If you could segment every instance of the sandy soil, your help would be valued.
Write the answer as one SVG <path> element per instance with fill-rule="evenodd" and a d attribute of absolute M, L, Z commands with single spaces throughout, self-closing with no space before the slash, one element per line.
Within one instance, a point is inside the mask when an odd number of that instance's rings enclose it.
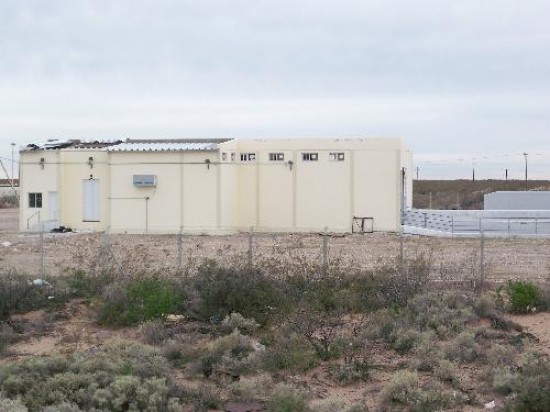
<path fill-rule="evenodd" d="M 544 312 L 534 314 L 510 316 L 510 318 L 521 325 L 525 330 L 525 332 L 531 333 L 539 339 L 538 343 L 534 344 L 534 348 L 539 352 L 547 356 L 550 356 L 550 313 Z"/>
<path fill-rule="evenodd" d="M 29 357 L 50 355 L 54 353 L 70 353 L 101 346 L 111 339 L 116 338 L 132 340 L 139 340 L 140 336 L 138 328 L 113 329 L 101 327 L 94 322 L 94 311 L 84 301 L 76 300 L 67 304 L 61 315 L 65 318 L 53 322 L 51 329 L 42 335 L 10 346 L 10 356 L 0 359 L 0 365 L 9 363 Z M 394 371 L 400 368 L 405 359 L 393 352 L 381 349 L 375 351 L 370 363 L 375 366 L 368 382 L 361 382 L 346 386 L 341 386 L 328 379 L 322 365 L 303 375 L 287 376 L 286 381 L 298 387 L 306 387 L 315 399 L 323 399 L 328 397 L 340 399 L 349 405 L 364 400 L 370 408 L 375 408 L 381 392 L 391 378 Z M 525 330 L 540 339 L 532 348 L 550 356 L 550 312 L 508 317 L 523 326 Z M 12 316 L 12 320 L 22 325 L 39 325 L 49 315 L 43 311 L 36 311 L 25 314 Z M 196 386 L 196 382 L 187 380 L 182 375 L 176 377 L 179 383 L 190 387 Z M 473 412 L 485 410 L 482 406 L 465 406 L 460 410 Z M 476 369 L 471 367 L 472 385 L 476 382 Z M 504 401 L 497 398 L 497 405 Z M 467 364 L 464 369 L 471 368 Z"/>

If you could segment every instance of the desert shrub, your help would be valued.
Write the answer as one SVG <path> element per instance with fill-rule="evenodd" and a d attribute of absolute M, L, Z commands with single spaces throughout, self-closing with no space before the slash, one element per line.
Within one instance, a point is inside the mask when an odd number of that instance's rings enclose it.
<path fill-rule="evenodd" d="M 342 385 L 346 385 L 355 382 L 368 380 L 370 376 L 371 368 L 370 364 L 365 360 L 355 360 L 348 363 L 330 365 L 327 369 L 329 376 L 336 382 Z"/>
<path fill-rule="evenodd" d="M 0 412 L 28 412 L 28 409 L 20 399 L 8 399 L 4 398 L 2 394 L 0 392 Z"/>
<path fill-rule="evenodd" d="M 393 404 L 408 405 L 416 397 L 416 393 L 419 386 L 418 373 L 404 370 L 403 370 L 395 373 L 392 377 L 390 381 L 384 389 L 382 393 L 382 400 L 385 405 Z"/>
<path fill-rule="evenodd" d="M 483 293 L 475 299 L 474 303 L 474 307 L 475 313 L 479 316 L 483 318 L 491 317 L 496 315 L 496 301 L 497 297 L 495 293 L 496 292 L 488 291 Z"/>
<path fill-rule="evenodd" d="M 218 389 L 210 385 L 206 384 L 201 384 L 196 391 L 194 391 L 187 395 L 187 398 L 189 398 L 194 406 L 194 411 L 199 412 L 205 411 L 204 412 L 208 411 L 212 409 L 219 409 L 222 405 L 221 397 Z"/>
<path fill-rule="evenodd" d="M 241 314 L 237 313 L 231 313 L 224 318 L 221 324 L 231 331 L 238 329 L 242 333 L 246 335 L 252 334 L 261 326 L 252 318 L 244 318 Z"/>
<path fill-rule="evenodd" d="M 274 340 L 267 345 L 265 351 L 260 354 L 259 359 L 259 364 L 262 369 L 266 371 L 289 370 L 295 372 L 302 372 L 312 368 L 318 363 L 319 359 L 309 343 L 305 339 L 304 337 L 294 333 L 283 330 L 276 335 Z"/>
<path fill-rule="evenodd" d="M 541 294 L 540 288 L 536 285 L 527 281 L 515 280 L 517 281 L 509 281 L 505 288 L 508 295 L 509 303 L 509 310 L 515 313 L 527 313 L 537 308 Z"/>
<path fill-rule="evenodd" d="M 532 412 L 546 411 L 550 410 L 550 362 L 536 354 L 530 354 L 526 362 L 512 381 L 510 388 L 515 395 L 511 403 L 507 406 L 507 410 L 515 412 Z"/>
<path fill-rule="evenodd" d="M 27 312 L 50 306 L 52 303 L 48 297 L 52 294 L 53 288 L 48 285 L 33 285 L 33 278 L 9 271 L 11 272 L 0 272 L 0 321 L 6 320 L 13 314 Z"/>
<path fill-rule="evenodd" d="M 397 329 L 390 337 L 391 347 L 395 350 L 400 354 L 404 354 L 408 352 L 414 348 L 421 339 L 421 334 L 418 330 L 414 329 Z"/>
<path fill-rule="evenodd" d="M 424 372 L 433 371 L 435 367 L 439 366 L 443 356 L 440 346 L 440 342 L 434 331 L 427 331 L 419 334 L 416 338 L 414 344 L 414 352 L 410 362 L 410 368 Z"/>
<path fill-rule="evenodd" d="M 167 361 L 156 353 L 152 348 L 134 343 L 122 342 L 111 342 L 100 350 L 92 352 L 76 353 L 67 358 L 60 355 L 41 358 L 31 358 L 19 363 L 0 368 L 0 389 L 8 399 L 20 399 L 30 411 L 42 410 L 48 406 L 52 410 L 59 410 L 60 405 L 70 406 L 74 405 L 84 410 L 94 409 L 119 411 L 126 410 L 179 410 L 178 401 L 174 397 L 175 393 L 170 383 L 170 376 Z"/>
<path fill-rule="evenodd" d="M 498 393 L 503 395 L 507 395 L 511 393 L 513 389 L 516 376 L 516 374 L 512 367 L 505 366 L 503 367 L 491 368 L 488 374 L 489 378 L 490 377 L 493 389 Z"/>
<path fill-rule="evenodd" d="M 181 310 L 182 301 L 181 297 L 177 294 L 174 283 L 160 278 L 148 278 L 144 277 L 133 280 L 128 283 L 114 283 L 108 286 L 103 292 L 99 318 L 100 323 L 111 325 L 131 325 L 150 320 L 161 318 L 168 314 Z"/>
<path fill-rule="evenodd" d="M 139 326 L 139 330 L 143 340 L 147 344 L 154 345 L 158 345 L 164 342 L 167 336 L 165 333 L 165 326 L 162 322 L 157 320 L 148 321 Z"/>
<path fill-rule="evenodd" d="M 460 333 L 463 329 L 465 324 L 476 319 L 468 300 L 463 296 L 454 292 L 449 291 L 445 292 L 429 292 L 418 295 L 410 300 L 403 314 L 402 319 L 419 330 L 434 330 L 441 337 L 445 337 L 451 334 Z"/>
<path fill-rule="evenodd" d="M 99 296 L 104 288 L 108 285 L 113 282 L 113 277 L 107 273 L 98 275 L 93 275 L 81 269 L 77 269 L 65 276 L 65 280 L 70 291 L 71 297 L 84 298 L 90 298 Z"/>
<path fill-rule="evenodd" d="M 287 322 L 287 326 L 294 332 L 304 337 L 305 341 L 309 343 L 320 359 L 325 360 L 339 357 L 342 352 L 342 336 L 344 332 L 343 327 L 346 322 L 343 312 L 332 314 L 317 311 L 307 306 L 297 310 L 288 317 Z"/>
<path fill-rule="evenodd" d="M 263 400 L 267 399 L 273 385 L 273 379 L 268 374 L 262 374 L 254 376 L 243 377 L 238 381 L 231 384 L 230 389 L 232 394 L 237 400 L 245 402 L 256 400 Z"/>
<path fill-rule="evenodd" d="M 266 276 L 260 271 L 244 269 L 223 268 L 213 264 L 206 264 L 199 268 L 199 273 L 194 279 L 192 287 L 199 297 L 194 306 L 189 308 L 192 315 L 201 320 L 220 321 L 230 314 L 236 312 L 247 318 L 254 318 L 260 325 L 265 325 L 274 314 L 285 312 L 287 303 L 287 299 L 279 282 Z"/>
<path fill-rule="evenodd" d="M 340 399 L 331 397 L 324 399 L 315 401 L 310 405 L 312 410 L 316 412 L 327 412 L 344 411 L 346 410 L 344 402 Z"/>
<path fill-rule="evenodd" d="M 486 358 L 487 364 L 494 367 L 501 366 L 511 366 L 515 364 L 514 360 L 517 353 L 516 349 L 510 346 L 506 345 L 502 345 L 497 343 L 492 345 L 487 349 L 485 354 Z"/>
<path fill-rule="evenodd" d="M 448 359 L 464 362 L 472 362 L 484 356 L 482 348 L 475 340 L 475 333 L 468 331 L 464 331 L 459 334 L 450 342 L 445 345 L 445 354 Z"/>
<path fill-rule="evenodd" d="M 400 307 L 405 306 L 410 299 L 426 290 L 428 285 L 430 266 L 429 260 L 420 255 L 418 258 L 407 261 L 403 268 L 396 264 L 394 265 L 388 264 L 382 265 L 370 272 L 352 274 L 350 288 L 353 294 L 348 304 L 358 311 L 371 311 L 391 307 Z"/>
<path fill-rule="evenodd" d="M 418 412 L 441 410 L 450 406 L 453 402 L 450 394 L 446 392 L 443 386 L 437 383 L 429 382 L 421 387 L 417 373 L 404 370 L 396 372 L 382 393 L 382 403 L 388 406 L 391 406 L 392 410 L 402 410 Z"/>
<path fill-rule="evenodd" d="M 306 394 L 287 385 L 279 384 L 275 389 L 268 401 L 268 412 L 306 412 L 310 411 Z"/>
<path fill-rule="evenodd" d="M 0 322 L 0 355 L 2 355 L 8 346 L 13 343 L 19 340 L 19 336 L 10 325 L 6 323 Z"/>
<path fill-rule="evenodd" d="M 207 346 L 206 351 L 203 350 L 198 360 L 187 369 L 192 373 L 196 371 L 208 378 L 225 379 L 223 378 L 235 379 L 239 378 L 244 372 L 249 370 L 254 360 L 248 357 L 255 353 L 251 339 L 245 335 L 241 335 L 237 329 L 232 334 L 220 337 L 212 342 Z"/>
<path fill-rule="evenodd" d="M 390 341 L 394 332 L 399 326 L 399 320 L 397 314 L 391 311 L 383 309 L 377 312 L 370 321 L 364 331 L 365 338 L 372 340 L 376 340 L 381 339 L 385 341 Z"/>
<path fill-rule="evenodd" d="M 434 367 L 433 372 L 434 376 L 438 378 L 442 382 L 451 384 L 452 387 L 458 387 L 460 383 L 460 379 L 456 372 L 460 368 L 453 362 L 446 359 L 441 359 L 437 361 L 437 366 Z"/>

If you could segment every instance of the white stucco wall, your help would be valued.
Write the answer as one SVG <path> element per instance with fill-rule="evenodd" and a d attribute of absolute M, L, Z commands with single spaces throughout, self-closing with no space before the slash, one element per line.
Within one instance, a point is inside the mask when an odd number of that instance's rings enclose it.
<path fill-rule="evenodd" d="M 406 194 L 406 205 L 412 204 L 412 155 L 401 139 L 272 139 L 268 140 L 235 140 L 220 144 L 218 151 L 108 151 L 104 149 L 65 149 L 22 152 L 21 183 L 21 230 L 25 230 L 26 220 L 34 211 L 27 207 L 26 194 L 33 191 L 44 192 L 43 213 L 47 215 L 47 191 L 59 191 L 59 223 L 79 230 L 107 230 L 132 233 L 177 233 L 180 229 L 188 233 L 230 233 L 248 230 L 252 226 L 256 231 L 273 232 L 300 232 L 321 231 L 326 227 L 333 232 L 351 232 L 353 217 L 373 217 L 374 231 L 399 231 L 403 190 Z M 98 180 L 101 188 L 101 217 L 99 222 L 83 222 L 83 181 L 90 178 Z M 157 187 L 134 187 L 132 177 L 140 174 L 157 176 Z M 303 161 L 303 152 L 318 153 L 318 161 Z M 270 161 L 268 153 L 284 153 L 284 161 Z M 333 152 L 344 154 L 344 161 L 332 161 L 328 155 Z M 255 153 L 254 161 L 241 161 L 240 153 Z M 404 168 L 406 179 L 404 189 L 401 172 Z M 45 157 L 44 169 L 39 165 L 40 157 Z M 93 157 L 93 168 L 88 163 L 89 157 Z"/>

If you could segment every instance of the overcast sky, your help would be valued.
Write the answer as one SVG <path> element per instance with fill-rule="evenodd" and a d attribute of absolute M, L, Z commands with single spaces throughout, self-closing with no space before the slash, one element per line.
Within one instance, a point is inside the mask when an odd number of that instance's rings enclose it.
<path fill-rule="evenodd" d="M 117 138 L 254 137 L 403 137 L 413 150 L 420 178 L 469 178 L 474 166 L 478 178 L 503 178 L 507 167 L 511 178 L 524 178 L 524 152 L 528 153 L 529 177 L 550 178 L 550 3 L 546 0 L 308 0 L 146 0 L 58 0 L 0 0 L 0 154 L 9 165 L 12 141 L 19 145 L 54 138 L 109 139 Z"/>

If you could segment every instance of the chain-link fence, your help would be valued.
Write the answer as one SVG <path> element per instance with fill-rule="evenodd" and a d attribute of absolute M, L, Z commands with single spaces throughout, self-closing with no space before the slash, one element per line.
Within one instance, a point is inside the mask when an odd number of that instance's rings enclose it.
<path fill-rule="evenodd" d="M 320 267 L 340 264 L 358 268 L 371 269 L 385 265 L 406 265 L 419 258 L 429 262 L 432 279 L 445 281 L 498 282 L 519 278 L 542 282 L 550 281 L 550 239 L 534 237 L 434 237 L 378 233 L 361 235 L 333 235 L 328 228 L 326 232 L 311 234 L 268 234 L 251 232 L 225 236 L 201 236 L 178 233 L 159 235 L 146 234 L 140 235 L 100 233 L 43 233 L 23 234 L 13 231 L 0 231 L 0 261 L 4 269 L 11 269 L 36 276 L 56 276 L 78 269 L 93 272 L 108 268 L 122 274 L 155 272 L 179 273 L 190 276 L 208 259 L 223 265 L 231 265 L 238 261 L 242 264 L 261 265 L 267 261 L 272 264 L 314 264 Z"/>

